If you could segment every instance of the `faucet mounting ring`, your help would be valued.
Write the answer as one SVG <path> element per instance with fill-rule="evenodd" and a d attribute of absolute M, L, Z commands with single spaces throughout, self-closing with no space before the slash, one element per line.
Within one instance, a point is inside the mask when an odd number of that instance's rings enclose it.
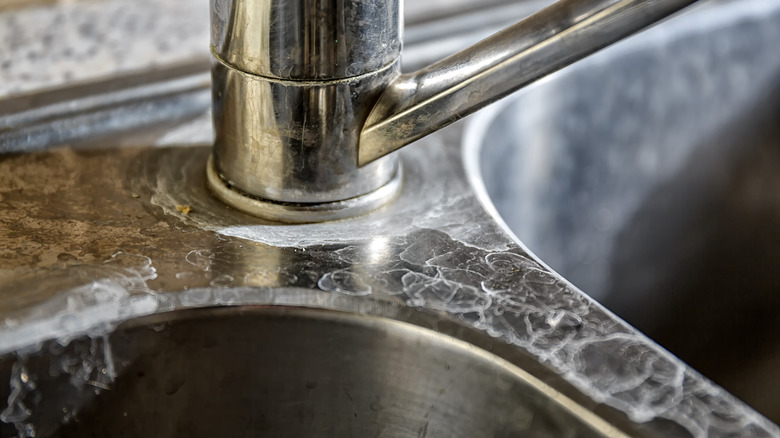
<path fill-rule="evenodd" d="M 393 177 L 384 185 L 368 193 L 341 201 L 314 203 L 288 203 L 269 200 L 247 194 L 231 186 L 219 174 L 214 163 L 214 158 L 212 154 L 209 158 L 207 165 L 207 186 L 218 199 L 232 207 L 245 213 L 281 222 L 292 223 L 309 223 L 334 220 L 365 214 L 382 206 L 394 198 L 398 193 L 402 185 L 403 174 L 400 162 L 396 161 L 396 168 Z"/>

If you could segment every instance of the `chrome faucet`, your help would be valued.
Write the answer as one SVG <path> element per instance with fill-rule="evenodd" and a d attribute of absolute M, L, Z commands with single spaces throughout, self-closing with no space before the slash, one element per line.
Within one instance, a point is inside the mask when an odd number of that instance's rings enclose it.
<path fill-rule="evenodd" d="M 216 140 L 207 173 L 209 186 L 219 198 L 238 209 L 266 218 L 289 222 L 308 222 L 341 218 L 375 209 L 390 200 L 401 184 L 401 169 L 397 158 L 389 153 L 454 122 L 536 80 L 668 16 L 697 0 L 563 0 L 463 51 L 419 71 L 400 75 L 402 20 L 400 0 L 211 0 L 213 111 Z"/>

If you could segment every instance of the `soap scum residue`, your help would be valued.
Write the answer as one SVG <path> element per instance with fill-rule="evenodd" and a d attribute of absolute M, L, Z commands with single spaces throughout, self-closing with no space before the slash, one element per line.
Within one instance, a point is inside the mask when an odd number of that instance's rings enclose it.
<path fill-rule="evenodd" d="M 490 252 L 474 259 L 465 273 L 447 269 L 451 254 L 462 249 L 459 245 L 447 245 L 451 250 L 424 254 L 413 249 L 404 255 L 406 263 L 420 264 L 378 274 L 385 282 L 364 296 L 366 288 L 359 274 L 347 270 L 336 274 L 337 286 L 329 287 L 333 292 L 271 288 L 201 288 L 184 292 L 132 294 L 117 287 L 97 300 L 87 301 L 76 299 L 59 311 L 51 311 L 45 320 L 30 321 L 39 335 L 38 342 L 16 351 L 10 386 L 13 390 L 0 419 L 15 424 L 21 436 L 34 436 L 35 431 L 28 419 L 32 416 L 28 402 L 36 393 L 36 377 L 26 368 L 27 359 L 46 347 L 50 356 L 57 359 L 59 373 L 70 376 L 73 387 L 99 392 L 110 387 L 117 375 L 126 364 L 115 364 L 108 336 L 123 321 L 151 314 L 179 309 L 239 305 L 309 306 L 371 312 L 370 306 L 390 305 L 388 291 L 398 289 L 393 281 L 400 281 L 401 296 L 407 306 L 444 310 L 466 323 L 530 352 L 563 374 L 567 379 L 593 398 L 627 413 L 631 419 L 639 423 L 658 418 L 667 418 L 685 427 L 695 437 L 709 436 L 715 431 L 760 431 L 763 423 L 761 417 L 740 415 L 737 422 L 732 413 L 740 410 L 738 401 L 684 366 L 628 327 L 614 327 L 615 321 L 605 317 L 600 306 L 567 287 L 529 258 L 513 252 Z M 443 282 L 459 283 L 458 275 L 479 275 L 482 280 L 480 287 L 440 288 Z M 614 356 L 614 360 L 626 362 L 621 375 L 604 374 L 600 364 Z M 63 406 L 63 422 L 72 421 L 80 406 Z M 76 297 L 85 294 L 82 286 L 66 293 Z M 429 237 L 444 243 L 450 238 L 443 233 Z M 525 273 L 506 282 L 506 276 L 519 270 Z M 335 276 L 324 274 L 320 282 L 324 286 Z M 566 311 L 557 307 L 561 299 L 570 303 Z M 350 305 L 339 304 L 340 297 L 349 300 Z M 7 338 L 3 338 L 4 351 L 9 352 Z M 104 288 L 110 280 L 101 280 L 99 288 Z M 79 320 L 92 322 L 80 325 L 72 323 Z M 351 251 L 340 251 L 341 256 L 349 256 Z M 425 236 L 417 235 L 410 239 L 418 241 Z M 713 423 L 713 414 L 721 420 Z M 56 342 L 44 342 L 52 337 Z"/>
<path fill-rule="evenodd" d="M 197 153 L 172 153 L 161 155 L 154 165 L 147 166 L 146 183 L 151 190 L 151 203 L 161 209 L 165 215 L 177 218 L 200 229 L 212 231 L 224 236 L 244 239 L 280 248 L 301 248 L 324 244 L 351 244 L 376 238 L 378 229 L 382 237 L 404 236 L 417 229 L 435 228 L 458 236 L 470 245 L 489 250 L 507 249 L 507 241 L 499 228 L 463 218 L 463 212 L 480 211 L 479 201 L 474 197 L 466 181 L 449 175 L 447 166 L 436 166 L 426 169 L 425 163 L 447 161 L 447 152 L 442 140 L 435 136 L 421 140 L 421 146 L 401 151 L 405 178 L 403 187 L 397 199 L 377 212 L 343 220 L 290 226 L 252 217 L 227 208 L 204 189 L 204 155 Z M 191 207 L 191 214 L 185 215 L 175 206 Z"/>
<path fill-rule="evenodd" d="M 34 425 L 28 421 L 34 414 L 30 400 L 39 400 L 50 395 L 40 393 L 35 381 L 41 377 L 30 372 L 27 367 L 28 358 L 41 352 L 45 344 L 52 361 L 47 378 L 67 376 L 72 389 L 79 392 L 89 387 L 97 394 L 110 388 L 118 373 L 108 337 L 117 323 L 138 316 L 154 313 L 159 305 L 147 283 L 158 275 L 149 258 L 117 251 L 103 264 L 88 270 L 90 275 L 105 277 L 63 292 L 45 302 L 17 320 L 6 320 L 6 327 L 0 334 L 0 354 L 14 357 L 9 383 L 11 390 L 6 406 L 0 413 L 0 420 L 15 425 L 20 437 L 33 437 L 37 435 Z M 63 424 L 71 421 L 78 414 L 79 406 L 67 405 L 61 406 Z M 76 338 L 87 337 L 87 342 L 72 343 Z"/>
<path fill-rule="evenodd" d="M 178 170 L 148 172 L 153 204 L 161 208 L 166 216 L 223 236 L 275 247 L 317 253 L 317 266 L 305 270 L 318 274 L 315 283 L 319 289 L 345 296 L 394 301 L 415 308 L 445 312 L 452 317 L 531 353 L 592 399 L 625 413 L 637 425 L 656 419 L 668 419 L 688 430 L 693 437 L 704 437 L 717 432 L 750 430 L 760 437 L 762 431 L 775 430 L 771 424 L 631 328 L 606 312 L 604 308 L 545 267 L 501 229 L 501 223 L 487 221 L 477 198 L 461 178 L 453 178 L 453 169 L 443 165 L 426 169 L 422 164 L 450 160 L 442 141 L 435 136 L 422 140 L 428 144 L 402 151 L 407 179 L 398 199 L 377 213 L 334 222 L 298 225 L 280 225 L 228 211 L 202 192 L 202 159 L 193 154 L 163 157 L 159 166 Z M 361 250 L 380 238 L 385 259 L 371 269 Z M 210 268 L 209 253 L 190 253 L 188 263 L 205 270 Z M 206 305 L 212 297 L 205 291 L 184 300 L 190 305 Z M 179 203 L 191 204 L 199 213 L 185 217 L 170 207 Z M 285 269 L 304 269 L 300 264 Z M 332 248 L 323 252 L 322 244 Z M 176 180 L 165 175 L 178 175 Z"/>

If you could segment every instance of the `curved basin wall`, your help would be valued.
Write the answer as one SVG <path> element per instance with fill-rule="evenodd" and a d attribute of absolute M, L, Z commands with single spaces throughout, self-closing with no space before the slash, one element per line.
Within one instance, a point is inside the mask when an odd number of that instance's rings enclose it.
<path fill-rule="evenodd" d="M 479 437 L 518 436 L 551 437 L 565 436 L 618 438 L 626 436 L 512 364 L 470 344 L 430 330 L 386 318 L 324 310 L 276 306 L 241 306 L 186 310 L 143 317 L 122 323 L 112 333 L 96 337 L 80 335 L 65 346 L 55 340 L 42 343 L 38 352 L 0 357 L 0 371 L 11 377 L 9 407 L 1 413 L 0 436 L 77 437 L 210 437 L 222 436 L 361 437 Z"/>
<path fill-rule="evenodd" d="M 780 330 L 776 324 L 780 309 L 780 70 L 780 4 L 779 0 L 710 2 L 600 53 L 533 86 L 472 123 L 471 130 L 482 134 L 479 170 L 487 192 L 500 216 L 526 246 L 555 270 L 700 371 L 779 422 L 780 404 L 773 396 L 780 384 Z"/>

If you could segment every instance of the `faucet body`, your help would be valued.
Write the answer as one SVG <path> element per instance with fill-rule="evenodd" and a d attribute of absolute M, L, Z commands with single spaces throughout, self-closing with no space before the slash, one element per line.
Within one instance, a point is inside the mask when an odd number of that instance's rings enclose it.
<path fill-rule="evenodd" d="M 400 183 L 400 167 L 395 157 L 388 154 L 471 113 L 552 72 L 558 70 L 673 13 L 697 0 L 561 0 L 540 12 L 465 50 L 420 71 L 401 75 L 399 69 L 401 46 L 401 4 L 399 0 L 211 0 L 212 22 L 212 63 L 215 139 L 213 160 L 209 168 L 209 185 L 219 197 L 240 209 L 276 220 L 302 222 L 339 218 L 373 209 L 390 199 Z"/>
<path fill-rule="evenodd" d="M 358 166 L 358 145 L 360 129 L 382 92 L 399 74 L 401 45 L 400 8 L 398 0 L 357 1 L 353 0 L 262 0 L 212 0 L 212 62 L 214 117 L 216 136 L 213 158 L 215 172 L 236 192 L 256 198 L 243 203 L 243 207 L 264 216 L 289 221 L 339 217 L 372 208 L 384 201 L 390 193 L 376 193 L 391 181 L 400 177 L 397 159 L 391 156 L 364 166 Z"/>

